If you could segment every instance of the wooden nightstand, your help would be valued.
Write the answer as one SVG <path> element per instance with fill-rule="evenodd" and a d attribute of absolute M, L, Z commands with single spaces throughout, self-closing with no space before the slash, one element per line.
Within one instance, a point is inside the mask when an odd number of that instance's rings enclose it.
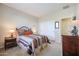
<path fill-rule="evenodd" d="M 5 47 L 5 50 L 9 48 L 17 46 L 16 38 L 14 38 L 6 37 L 5 40 L 5 45 L 4 43 Z"/>

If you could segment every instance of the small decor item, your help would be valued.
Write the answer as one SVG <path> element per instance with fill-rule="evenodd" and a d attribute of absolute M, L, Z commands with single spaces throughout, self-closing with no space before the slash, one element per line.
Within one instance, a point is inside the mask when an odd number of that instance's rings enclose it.
<path fill-rule="evenodd" d="M 59 29 L 59 21 L 55 21 L 55 29 Z"/>
<path fill-rule="evenodd" d="M 78 30 L 76 26 L 74 26 L 71 32 L 73 36 L 78 36 Z"/>

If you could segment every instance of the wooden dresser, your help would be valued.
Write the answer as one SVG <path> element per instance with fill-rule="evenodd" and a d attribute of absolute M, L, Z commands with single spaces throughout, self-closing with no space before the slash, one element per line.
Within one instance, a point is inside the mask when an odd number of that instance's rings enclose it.
<path fill-rule="evenodd" d="M 66 56 L 79 56 L 79 37 L 77 36 L 72 36 L 62 35 L 62 41 L 63 45 L 62 43 L 63 47 L 62 45 L 63 51 L 63 55 Z"/>
<path fill-rule="evenodd" d="M 6 37 L 5 40 L 5 50 L 9 48 L 16 47 L 17 46 L 16 39 L 17 38 L 12 38 Z"/>

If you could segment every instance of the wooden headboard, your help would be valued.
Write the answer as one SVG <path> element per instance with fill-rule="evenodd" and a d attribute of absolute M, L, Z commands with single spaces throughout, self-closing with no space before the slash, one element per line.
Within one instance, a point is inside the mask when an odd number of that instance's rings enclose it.
<path fill-rule="evenodd" d="M 23 30 L 27 30 L 31 29 L 25 26 L 23 26 L 19 28 L 16 28 L 16 30 L 23 29 Z"/>
<path fill-rule="evenodd" d="M 27 26 L 23 26 L 19 28 L 16 28 L 16 32 L 17 31 L 19 35 L 24 35 L 24 32 L 29 32 L 33 33 L 31 29 L 32 28 L 25 27 Z"/>

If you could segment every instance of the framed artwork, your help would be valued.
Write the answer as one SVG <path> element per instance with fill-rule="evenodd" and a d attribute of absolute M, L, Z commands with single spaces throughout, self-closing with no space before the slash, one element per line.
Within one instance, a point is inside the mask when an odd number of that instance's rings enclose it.
<path fill-rule="evenodd" d="M 55 21 L 55 29 L 59 29 L 59 21 Z"/>

